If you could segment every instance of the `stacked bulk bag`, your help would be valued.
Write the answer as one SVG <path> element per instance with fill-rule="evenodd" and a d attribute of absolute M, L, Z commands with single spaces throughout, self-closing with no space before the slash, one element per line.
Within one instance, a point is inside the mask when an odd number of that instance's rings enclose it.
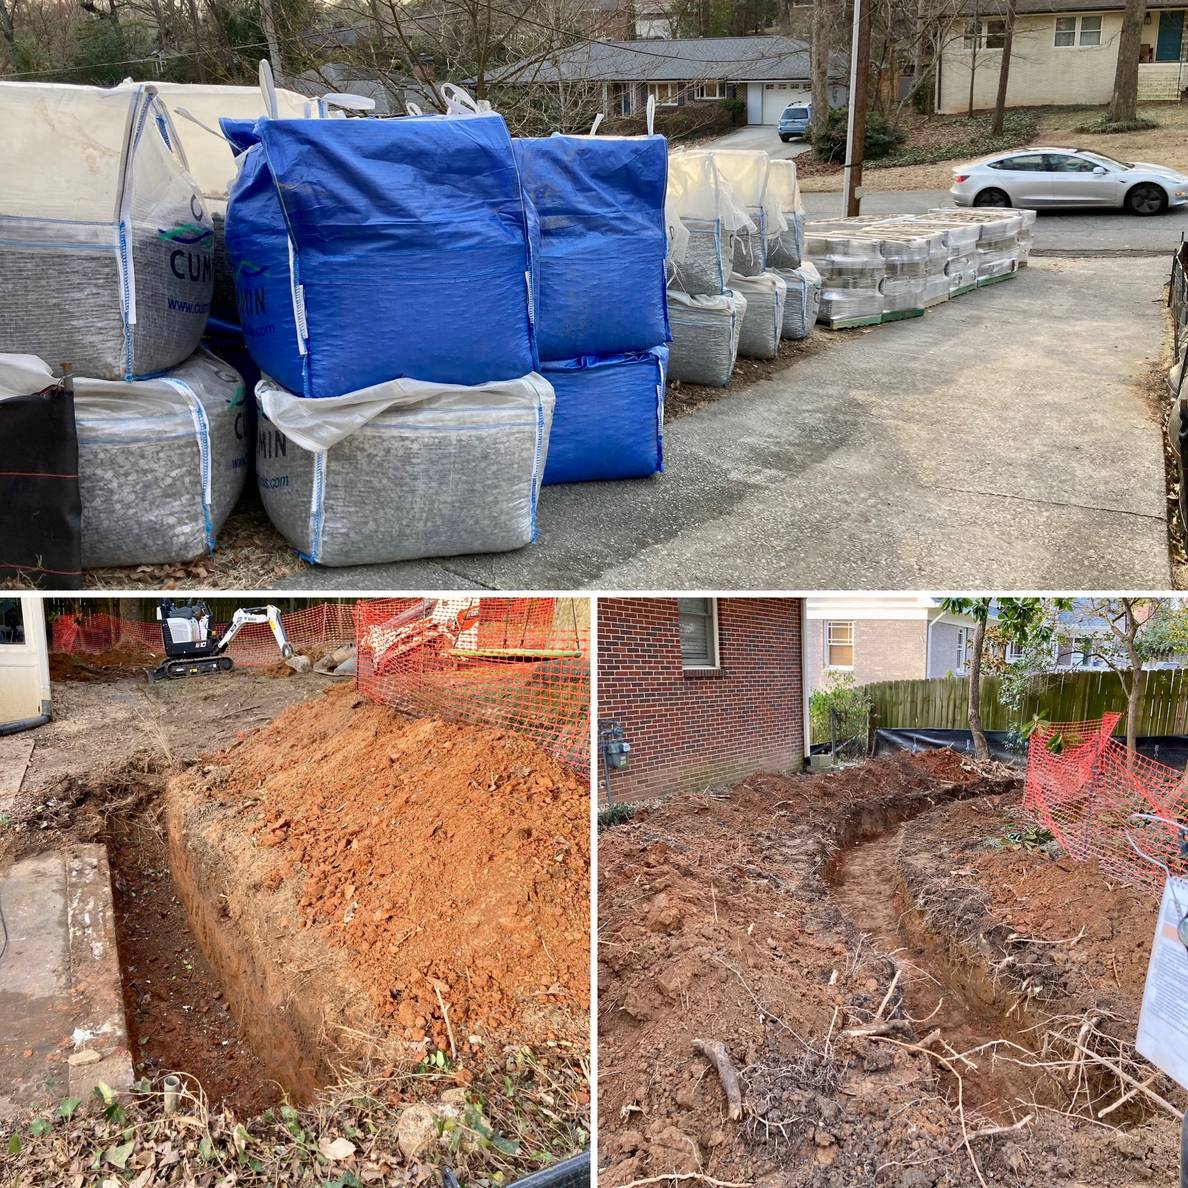
<path fill-rule="evenodd" d="M 870 325 L 880 322 L 884 311 L 883 280 L 885 276 L 884 262 L 878 241 L 851 230 L 844 224 L 813 224 L 809 225 L 805 238 L 805 255 L 817 268 L 821 277 L 821 300 L 818 320 L 834 329 Z"/>
<path fill-rule="evenodd" d="M 767 244 L 767 266 L 781 272 L 799 267 L 802 261 L 805 214 L 798 183 L 795 162 L 790 159 L 772 159 L 768 166 L 766 205 L 775 208 L 782 217 L 784 227 L 774 232 Z"/>
<path fill-rule="evenodd" d="M 820 273 L 812 263 L 806 260 L 799 268 L 788 270 L 779 270 L 778 274 L 784 279 L 787 287 L 784 306 L 781 336 L 786 339 L 797 340 L 808 337 L 819 313 L 822 284 Z"/>
<path fill-rule="evenodd" d="M 666 210 L 669 227 L 669 288 L 692 295 L 721 294 L 726 290 L 732 270 L 735 238 L 740 232 L 748 234 L 755 229 L 752 221 L 737 204 L 722 178 L 712 155 L 704 152 L 679 152 L 670 156 Z"/>
<path fill-rule="evenodd" d="M 673 339 L 670 348 L 668 376 L 671 380 L 718 387 L 728 386 L 738 354 L 739 339 L 747 306 L 746 298 L 734 288 L 718 294 L 688 294 L 676 289 L 669 289 L 669 308 Z"/>
<path fill-rule="evenodd" d="M 773 359 L 777 357 L 783 325 L 787 285 L 783 277 L 776 272 L 766 272 L 754 277 L 734 276 L 731 286 L 745 298 L 746 304 L 739 337 L 738 352 L 739 356 L 763 359 Z"/>
<path fill-rule="evenodd" d="M 540 225 L 539 290 L 536 320 L 540 359 L 555 360 L 646 350 L 669 339 L 665 289 L 667 141 L 662 136 L 627 137 L 557 136 L 516 139 L 514 147 L 524 191 L 535 209 Z"/>
<path fill-rule="evenodd" d="M 273 523 L 306 560 L 332 566 L 399 561 L 425 557 L 511 551 L 535 539 L 538 495 L 546 464 L 554 400 L 553 388 L 538 373 L 474 386 L 444 385 L 397 379 L 334 398 L 313 401 L 297 397 L 266 378 L 258 386 L 257 478 L 263 503 Z"/>
<path fill-rule="evenodd" d="M 554 390 L 556 400 L 543 482 L 548 484 L 647 477 L 663 470 L 663 417 L 668 349 L 663 345 L 645 351 L 609 356 L 589 356 L 579 359 L 543 364 L 543 374 Z"/>
<path fill-rule="evenodd" d="M 201 195 L 190 175 L 168 113 L 152 85 L 129 84 L 111 89 L 57 84 L 0 83 L 0 155 L 6 172 L 0 195 L 0 351 L 38 355 L 53 367 L 69 363 L 77 374 L 115 381 L 154 375 L 179 364 L 196 349 L 205 326 L 213 287 L 213 226 Z"/>
<path fill-rule="evenodd" d="M 470 385 L 523 376 L 536 370 L 538 360 L 531 304 L 534 261 L 533 237 L 510 136 L 498 114 L 480 114 L 457 118 L 420 117 L 389 120 L 260 119 L 249 137 L 234 129 L 243 151 L 227 208 L 226 243 L 236 278 L 238 311 L 246 342 L 260 369 L 295 394 L 320 399 L 336 397 L 405 376 L 432 383 Z"/>
<path fill-rule="evenodd" d="M 82 514 L 82 561 L 85 568 L 187 561 L 214 550 L 217 534 L 244 488 L 250 463 L 250 440 L 242 378 L 222 361 L 203 351 L 156 379 L 141 381 L 110 381 L 79 377 L 74 380 Z"/>
<path fill-rule="evenodd" d="M 768 244 L 787 229 L 780 208 L 774 204 L 767 190 L 769 155 L 763 150 L 714 150 L 711 155 L 736 204 L 746 213 L 751 223 L 750 228 L 740 228 L 734 239 L 733 272 L 737 275 L 752 277 L 765 272 L 768 267 Z"/>

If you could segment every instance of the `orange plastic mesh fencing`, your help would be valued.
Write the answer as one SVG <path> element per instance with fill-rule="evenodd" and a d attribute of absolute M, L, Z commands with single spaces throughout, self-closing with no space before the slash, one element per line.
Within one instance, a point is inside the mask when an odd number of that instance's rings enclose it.
<path fill-rule="evenodd" d="M 373 700 L 413 714 L 436 714 L 453 720 L 501 727 L 527 734 L 580 774 L 589 772 L 590 686 L 589 629 L 579 618 L 578 599 L 470 597 L 432 599 L 388 599 L 361 601 L 355 606 L 359 690 Z"/>
<path fill-rule="evenodd" d="M 79 655 L 95 655 L 126 648 L 147 651 L 163 657 L 164 651 L 160 624 L 116 617 L 103 611 L 86 616 L 64 615 L 53 620 L 51 648 L 52 652 Z M 281 614 L 281 622 L 289 641 L 297 652 L 309 652 L 319 658 L 321 653 L 354 641 L 354 603 L 323 603 L 311 607 Z M 246 666 L 266 666 L 281 659 L 278 646 L 267 623 L 254 623 L 244 626 L 233 640 L 226 653 L 238 664 Z"/>
<path fill-rule="evenodd" d="M 1098 721 L 1048 724 L 1033 731 L 1029 745 L 1024 807 L 1040 825 L 1048 829 L 1068 854 L 1078 861 L 1096 861 L 1107 874 L 1160 895 L 1165 873 L 1135 850 L 1128 833 L 1146 854 L 1166 864 L 1176 874 L 1188 874 L 1188 860 L 1182 855 L 1178 828 L 1164 824 L 1133 821 L 1133 813 L 1151 814 L 1177 821 L 1188 818 L 1188 788 L 1185 772 L 1137 753 L 1130 761 L 1124 742 L 1111 734 L 1122 716 L 1112 712 Z"/>

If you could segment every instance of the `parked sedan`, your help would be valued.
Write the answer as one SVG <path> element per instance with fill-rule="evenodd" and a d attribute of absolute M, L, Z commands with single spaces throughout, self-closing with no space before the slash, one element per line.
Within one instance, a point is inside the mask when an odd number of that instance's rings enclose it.
<path fill-rule="evenodd" d="M 958 206 L 1077 207 L 1121 207 L 1135 214 L 1152 215 L 1188 203 L 1188 177 L 1176 171 L 1150 163 L 1120 161 L 1094 151 L 1065 148 L 1031 148 L 993 155 L 954 169 L 954 183 L 949 192 Z"/>

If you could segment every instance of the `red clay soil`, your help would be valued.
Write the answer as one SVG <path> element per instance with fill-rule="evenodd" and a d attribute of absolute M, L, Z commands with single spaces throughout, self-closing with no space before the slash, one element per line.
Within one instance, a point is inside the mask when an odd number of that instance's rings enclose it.
<path fill-rule="evenodd" d="M 209 794 L 222 803 L 254 806 L 246 821 L 258 848 L 275 855 L 261 892 L 292 886 L 299 898 L 293 928 L 317 935 L 344 956 L 380 1019 L 406 1040 L 450 1048 L 439 992 L 460 1052 L 472 1047 L 467 1037 L 533 1045 L 557 1039 L 586 1043 L 589 1031 L 589 799 L 586 787 L 542 749 L 513 732 L 401 716 L 341 686 L 280 714 L 271 724 L 210 760 L 219 775 Z"/>
<path fill-rule="evenodd" d="M 154 668 L 163 659 L 163 655 L 145 646 L 130 643 L 98 653 L 82 654 L 50 653 L 49 664 L 51 679 L 57 681 L 109 681 L 124 677 L 144 676 L 146 669 Z"/>
<path fill-rule="evenodd" d="M 1154 1118 L 1123 1134 L 1038 1108 L 1022 1130 L 975 1139 L 967 1150 L 952 1079 L 935 1058 L 903 1046 L 925 1039 L 934 1022 L 919 1018 L 901 985 L 888 995 L 899 962 L 927 961 L 928 953 L 890 937 L 900 882 L 894 853 L 855 872 L 847 867 L 854 853 L 919 813 L 961 812 L 1016 786 L 1014 775 L 999 767 L 977 769 L 949 751 L 882 759 L 824 777 L 754 775 L 725 796 L 681 795 L 602 833 L 599 848 L 599 1034 L 600 1186 L 612 1188 L 652 1176 L 692 1173 L 763 1188 L 860 1188 L 967 1188 L 980 1183 L 1030 1188 L 1170 1183 L 1178 1137 L 1174 1123 Z M 739 1074 L 745 1110 L 733 1121 L 717 1070 L 693 1049 L 696 1040 L 723 1044 Z M 972 1104 L 964 1118 L 968 1133 L 998 1121 Z M 882 1026 L 885 1034 L 873 1039 L 852 1030 Z M 955 978 L 947 992 L 961 995 Z"/>

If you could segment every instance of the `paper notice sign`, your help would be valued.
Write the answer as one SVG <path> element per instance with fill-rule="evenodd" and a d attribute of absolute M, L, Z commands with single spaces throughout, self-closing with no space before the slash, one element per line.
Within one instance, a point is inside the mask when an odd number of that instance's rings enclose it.
<path fill-rule="evenodd" d="M 1183 913 L 1188 910 L 1188 881 L 1170 878 L 1164 888 L 1149 964 L 1138 1028 L 1136 1051 L 1183 1087 L 1188 1088 L 1188 949 L 1180 936 L 1179 928 Z"/>

